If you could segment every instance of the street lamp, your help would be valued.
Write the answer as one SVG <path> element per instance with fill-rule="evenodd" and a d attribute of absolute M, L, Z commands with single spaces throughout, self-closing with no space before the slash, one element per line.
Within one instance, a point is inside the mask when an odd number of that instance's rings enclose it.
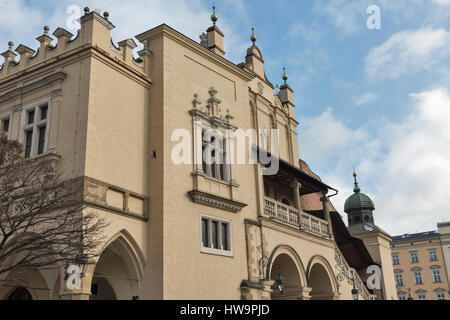
<path fill-rule="evenodd" d="M 88 257 L 85 253 L 81 251 L 76 257 L 75 260 L 77 264 L 81 267 L 81 270 L 80 277 L 83 278 L 85 277 L 86 268 L 88 263 Z"/>
<path fill-rule="evenodd" d="M 351 292 L 354 300 L 357 301 L 359 298 L 359 293 L 355 285 L 355 280 L 354 275 L 352 280 L 353 282 L 353 288 Z"/>
<path fill-rule="evenodd" d="M 411 295 L 411 288 L 408 288 L 408 300 L 414 300 Z"/>
<path fill-rule="evenodd" d="M 284 277 L 281 273 L 280 267 L 278 264 L 278 277 L 276 280 L 275 285 L 281 294 L 282 295 L 284 295 L 286 291 L 286 281 Z"/>

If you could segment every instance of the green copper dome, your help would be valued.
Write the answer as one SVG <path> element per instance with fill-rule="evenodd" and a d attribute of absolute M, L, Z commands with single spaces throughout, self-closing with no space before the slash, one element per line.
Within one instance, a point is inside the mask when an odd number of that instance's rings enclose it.
<path fill-rule="evenodd" d="M 353 175 L 355 180 L 354 194 L 349 197 L 345 203 L 344 210 L 347 213 L 351 212 L 349 211 L 364 209 L 375 210 L 375 207 L 373 202 L 370 198 L 370 197 L 362 193 L 360 188 L 356 179 L 357 176 L 355 172 Z"/>
<path fill-rule="evenodd" d="M 373 201 L 366 195 L 360 192 L 357 192 L 350 196 L 345 203 L 344 210 L 347 213 L 354 210 L 365 209 L 375 210 L 375 207 Z"/>

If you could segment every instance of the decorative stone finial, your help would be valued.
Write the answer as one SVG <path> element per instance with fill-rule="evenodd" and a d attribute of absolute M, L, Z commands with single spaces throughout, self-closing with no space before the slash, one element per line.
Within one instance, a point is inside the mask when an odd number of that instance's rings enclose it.
<path fill-rule="evenodd" d="M 89 14 L 90 10 L 90 8 L 89 7 L 85 7 L 84 9 L 85 15 Z"/>
<path fill-rule="evenodd" d="M 286 69 L 287 68 L 283 67 L 284 73 L 282 77 L 283 81 L 284 79 L 284 84 L 287 84 L 287 81 L 289 77 L 288 76 L 286 73 Z"/>
<path fill-rule="evenodd" d="M 254 32 L 254 28 L 252 28 L 252 34 L 250 38 L 250 39 L 253 43 L 253 45 L 255 45 L 257 38 Z"/>
<path fill-rule="evenodd" d="M 109 17 L 109 12 L 105 11 L 103 14 L 104 17 L 107 21 Z"/>
<path fill-rule="evenodd" d="M 356 193 L 358 193 L 362 190 L 359 187 L 357 180 L 357 175 L 355 170 L 353 174 L 354 180 L 354 186 L 355 184 L 354 191 Z"/>
<path fill-rule="evenodd" d="M 213 14 L 211 16 L 211 21 L 212 21 L 214 26 L 215 26 L 217 21 L 218 21 L 218 15 L 216 13 L 216 8 L 217 7 L 213 6 Z"/>
<path fill-rule="evenodd" d="M 44 34 L 47 35 L 48 35 L 50 30 L 49 26 L 44 26 L 43 30 L 44 28 Z"/>
<path fill-rule="evenodd" d="M 8 42 L 9 50 L 12 51 L 14 46 L 14 42 L 10 41 Z"/>
<path fill-rule="evenodd" d="M 195 109 L 197 109 L 198 106 L 202 104 L 203 103 L 199 100 L 199 96 L 196 92 L 194 95 L 194 100 L 192 102 Z"/>

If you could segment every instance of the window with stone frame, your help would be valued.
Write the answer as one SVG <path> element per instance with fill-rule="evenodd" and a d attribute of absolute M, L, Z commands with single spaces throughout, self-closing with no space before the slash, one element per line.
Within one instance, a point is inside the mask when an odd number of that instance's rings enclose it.
<path fill-rule="evenodd" d="M 0 133 L 1 133 L 5 134 L 8 139 L 10 139 L 11 123 L 11 115 L 5 115 L 1 117 L 0 118 Z"/>
<path fill-rule="evenodd" d="M 224 133 L 216 129 L 206 128 L 202 130 L 202 172 L 208 177 L 227 182 L 230 180 L 230 164 L 227 160 L 226 145 L 228 143 L 224 136 Z"/>
<path fill-rule="evenodd" d="M 423 280 L 422 271 L 416 271 L 415 270 L 414 275 L 415 284 L 420 285 L 418 284 L 423 284 Z"/>
<path fill-rule="evenodd" d="M 393 265 L 400 265 L 400 261 L 399 256 L 398 254 L 394 254 L 392 257 L 393 263 Z"/>
<path fill-rule="evenodd" d="M 232 230 L 231 223 L 232 222 L 216 218 L 205 216 L 201 216 L 201 252 L 204 253 L 221 255 L 228 256 L 232 256 Z"/>
<path fill-rule="evenodd" d="M 418 293 L 417 295 L 417 299 L 420 300 L 427 300 L 427 298 L 426 293 Z"/>
<path fill-rule="evenodd" d="M 446 300 L 446 294 L 443 292 L 439 292 L 437 293 L 436 294 L 436 299 L 439 300 Z"/>
<path fill-rule="evenodd" d="M 25 158 L 28 158 L 44 154 L 47 150 L 48 140 L 49 102 L 39 104 L 30 106 L 23 109 L 22 114 L 22 143 L 24 147 L 24 154 Z"/>
<path fill-rule="evenodd" d="M 399 286 L 404 286 L 403 275 L 402 273 L 396 273 L 395 275 L 396 285 Z"/>
<path fill-rule="evenodd" d="M 432 270 L 432 275 L 434 284 L 435 283 L 440 283 L 442 282 L 441 271 L 438 269 L 434 270 Z"/>
<path fill-rule="evenodd" d="M 438 261 L 437 254 L 437 253 L 436 249 L 433 249 L 429 250 L 429 255 L 430 261 Z"/>
<path fill-rule="evenodd" d="M 410 252 L 411 262 L 412 263 L 417 263 L 419 262 L 418 253 L 416 252 Z"/>

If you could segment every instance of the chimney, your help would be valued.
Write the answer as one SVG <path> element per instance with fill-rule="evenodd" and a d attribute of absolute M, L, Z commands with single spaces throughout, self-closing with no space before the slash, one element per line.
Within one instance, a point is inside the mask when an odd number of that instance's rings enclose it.
<path fill-rule="evenodd" d="M 286 105 L 288 108 L 290 117 L 295 119 L 295 108 L 293 94 L 294 92 L 292 88 L 287 84 L 288 76 L 286 73 L 285 67 L 284 69 L 284 73 L 282 77 L 284 81 L 284 83 L 280 88 L 278 95 L 283 105 Z"/>
<path fill-rule="evenodd" d="M 216 22 L 218 21 L 218 16 L 215 11 L 216 7 L 214 5 L 213 9 L 213 13 L 211 17 L 211 21 L 213 22 L 213 26 L 208 29 L 207 30 L 207 48 L 211 51 L 223 57 L 225 56 L 224 45 L 224 35 L 222 31 L 216 26 Z"/>
<path fill-rule="evenodd" d="M 21 44 L 17 47 L 16 52 L 20 54 L 20 62 L 22 66 L 26 66 L 28 64 L 29 58 L 33 56 L 35 54 L 35 50 L 32 49 L 22 44 Z"/>
<path fill-rule="evenodd" d="M 119 47 L 123 50 L 123 58 L 125 62 L 130 63 L 132 62 L 133 57 L 132 50 L 136 48 L 138 46 L 137 45 L 134 40 L 130 38 L 122 41 L 118 43 Z"/>
<path fill-rule="evenodd" d="M 63 48 L 65 48 L 69 40 L 72 38 L 73 34 L 66 30 L 62 28 L 58 27 L 53 33 L 53 34 L 58 40 L 57 45 L 58 43 L 58 47 Z"/>

